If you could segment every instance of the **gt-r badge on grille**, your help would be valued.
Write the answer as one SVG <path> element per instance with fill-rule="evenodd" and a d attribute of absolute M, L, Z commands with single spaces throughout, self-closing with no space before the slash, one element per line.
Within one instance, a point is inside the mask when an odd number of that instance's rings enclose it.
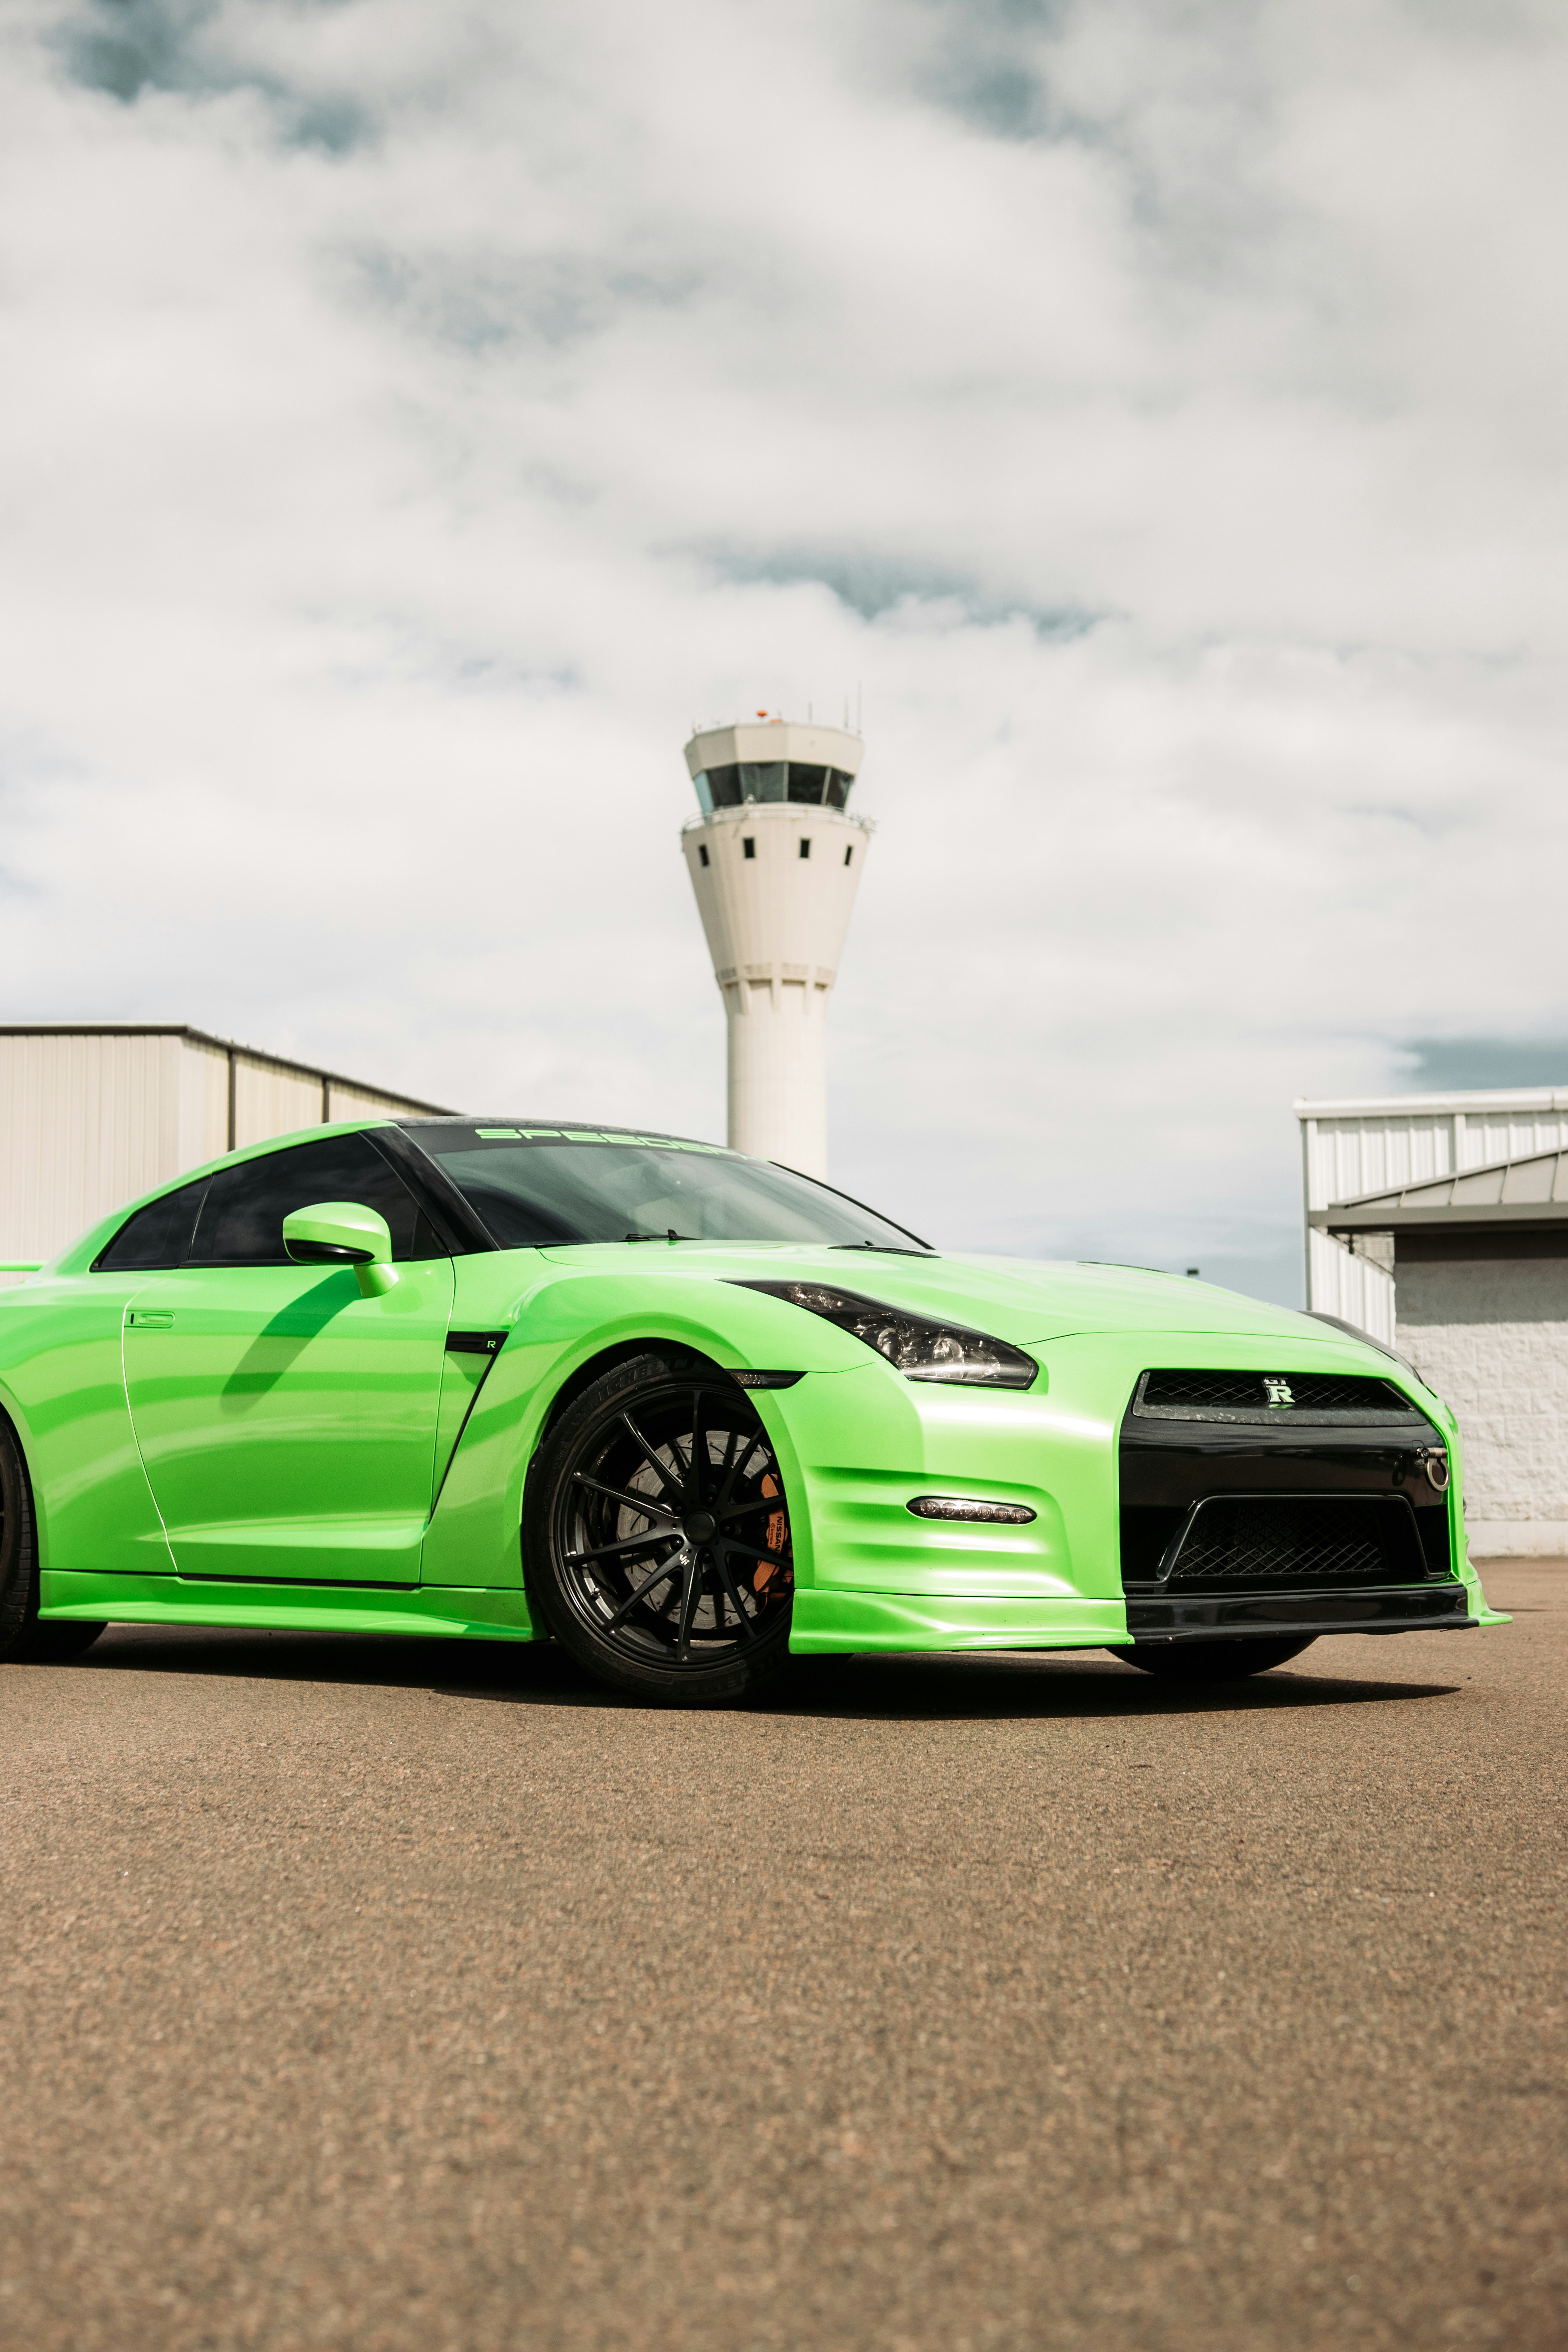
<path fill-rule="evenodd" d="M 1263 1383 L 1265 1388 L 1267 1402 L 1269 1408 L 1289 1408 L 1295 1403 L 1289 1381 L 1279 1377 L 1264 1376 Z"/>

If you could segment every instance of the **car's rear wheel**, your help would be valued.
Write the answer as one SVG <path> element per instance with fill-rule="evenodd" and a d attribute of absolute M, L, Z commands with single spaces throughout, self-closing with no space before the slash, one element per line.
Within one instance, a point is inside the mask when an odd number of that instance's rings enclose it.
<path fill-rule="evenodd" d="M 26 1466 L 11 1429 L 0 1422 L 0 1661 L 60 1662 L 82 1654 L 104 1629 L 102 1622 L 39 1622 L 37 1616 L 39 1589 L 36 1531 Z"/>
<path fill-rule="evenodd" d="M 573 1402 L 547 1440 L 530 1478 L 525 1544 L 531 1588 L 553 1634 L 599 1680 L 645 1697 L 697 1706 L 738 1698 L 776 1673 L 786 1658 L 794 1580 L 789 1511 L 777 1456 L 749 1396 L 716 1367 L 647 1354 L 616 1367 Z"/>
<path fill-rule="evenodd" d="M 1111 1654 L 1160 1678 L 1186 1683 L 1204 1683 L 1242 1678 L 1268 1671 L 1301 1654 L 1315 1637 L 1247 1638 L 1170 1642 L 1115 1649 Z"/>

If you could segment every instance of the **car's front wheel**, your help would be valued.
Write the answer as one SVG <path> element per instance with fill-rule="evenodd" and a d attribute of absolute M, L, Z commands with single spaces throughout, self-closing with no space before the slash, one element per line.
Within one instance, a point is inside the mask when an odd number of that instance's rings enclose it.
<path fill-rule="evenodd" d="M 0 1421 L 0 1661 L 61 1662 L 82 1654 L 104 1629 L 102 1622 L 39 1622 L 37 1616 L 39 1591 L 37 1555 L 30 1485 L 24 1458 L 9 1426 Z"/>
<path fill-rule="evenodd" d="M 777 1456 L 749 1396 L 717 1367 L 647 1354 L 616 1367 L 573 1402 L 545 1442 L 530 1478 L 524 1543 L 531 1587 L 552 1633 L 599 1680 L 647 1698 L 697 1705 L 735 1699 L 775 1674 L 786 1657 L 794 1580 L 789 1508 Z"/>
<path fill-rule="evenodd" d="M 1136 1645 L 1115 1649 L 1111 1654 L 1162 1679 L 1185 1683 L 1205 1683 L 1247 1677 L 1269 1670 L 1301 1654 L 1315 1637 L 1300 1638 L 1249 1638 L 1184 1641 Z"/>

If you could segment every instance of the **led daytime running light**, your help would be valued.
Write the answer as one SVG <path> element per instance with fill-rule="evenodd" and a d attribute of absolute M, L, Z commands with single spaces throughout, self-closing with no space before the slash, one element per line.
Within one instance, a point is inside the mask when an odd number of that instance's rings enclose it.
<path fill-rule="evenodd" d="M 912 1514 L 924 1519 L 1019 1525 L 1034 1521 L 1037 1515 L 1032 1508 L 1020 1505 L 956 1496 L 925 1496 L 910 1500 L 905 1507 Z"/>

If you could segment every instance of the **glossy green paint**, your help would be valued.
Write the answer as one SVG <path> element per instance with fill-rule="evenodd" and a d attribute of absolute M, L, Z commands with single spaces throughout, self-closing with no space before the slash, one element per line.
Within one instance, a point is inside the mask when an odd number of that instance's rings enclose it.
<path fill-rule="evenodd" d="M 0 1295 L 0 1402 L 22 1436 L 37 1498 L 45 1614 L 157 1622 L 247 1623 L 531 1639 L 521 1531 L 527 1470 L 561 1389 L 611 1351 L 679 1344 L 725 1365 L 802 1371 L 794 1388 L 752 1392 L 793 1499 L 796 1650 L 1106 1645 L 1127 1638 L 1119 1569 L 1117 1436 L 1137 1374 L 1152 1363 L 1377 1374 L 1404 1388 L 1444 1432 L 1452 1452 L 1452 1547 L 1478 1622 L 1504 1622 L 1487 1607 L 1463 1547 L 1459 1433 L 1440 1402 L 1382 1355 L 1306 1318 L 1177 1276 L 957 1256 L 929 1260 L 784 1244 L 618 1244 L 496 1252 L 399 1265 L 392 1291 L 364 1298 L 352 1267 L 182 1268 L 168 1274 L 104 1276 L 87 1271 L 127 1212 L 119 1213 L 30 1281 Z M 1025 1393 L 910 1381 L 838 1328 L 739 1283 L 781 1275 L 806 1276 L 993 1332 L 1034 1354 L 1041 1375 Z M 905 1506 L 928 1490 L 1026 1502 L 1037 1517 L 1020 1528 L 924 1521 Z M 447 1328 L 508 1332 L 494 1358 L 446 1352 Z M 222 1167 L 290 1143 L 382 1124 L 362 1120 L 226 1156 Z"/>
<path fill-rule="evenodd" d="M 158 1624 L 187 1624 L 378 1634 L 395 1633 L 524 1642 L 537 1638 L 521 1593 L 451 1588 L 408 1593 L 277 1584 L 266 1586 L 220 1582 L 197 1586 L 173 1575 L 130 1578 L 50 1571 L 48 1618 Z"/>
<path fill-rule="evenodd" d="M 796 1591 L 790 1645 L 795 1654 L 1046 1648 L 1080 1649 L 1117 1646 L 1128 1642 L 1122 1602 L 987 1598 L 841 1591 Z"/>
<path fill-rule="evenodd" d="M 189 1576 L 418 1584 L 420 1555 L 433 1497 L 438 1412 L 453 1288 L 449 1258 L 402 1266 L 395 1289 L 363 1298 L 353 1266 L 187 1267 L 146 1276 L 124 1318 L 125 1388 L 134 1435 L 179 1573 Z"/>
<path fill-rule="evenodd" d="M 64 1569 L 129 1573 L 170 1571 L 173 1562 L 135 1444 L 126 1401 L 121 1358 L 121 1326 L 127 1305 L 146 1277 L 132 1275 L 79 1278 L 46 1274 L 0 1295 L 0 1406 L 14 1423 L 30 1468 L 41 1560 Z"/>
<path fill-rule="evenodd" d="M 391 1262 L 393 1253 L 390 1231 L 383 1215 L 361 1203 L 337 1201 L 312 1204 L 287 1214 L 281 1223 L 284 1245 L 290 1258 L 308 1263 L 323 1249 L 344 1254 L 353 1265 L 357 1286 L 363 1297 L 380 1297 L 395 1286 L 400 1277 Z"/>

